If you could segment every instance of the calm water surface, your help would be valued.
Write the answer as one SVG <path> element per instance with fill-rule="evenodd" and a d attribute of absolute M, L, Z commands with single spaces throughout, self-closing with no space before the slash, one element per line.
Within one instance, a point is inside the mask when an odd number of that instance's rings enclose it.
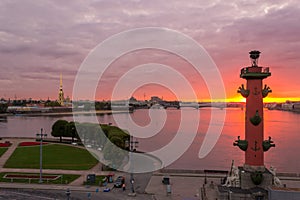
<path fill-rule="evenodd" d="M 238 147 L 234 147 L 233 143 L 239 135 L 244 139 L 244 111 L 240 109 L 230 108 L 226 108 L 226 118 L 222 133 L 217 143 L 209 154 L 203 159 L 198 159 L 198 153 L 210 122 L 211 109 L 199 109 L 200 122 L 197 134 L 192 144 L 189 148 L 178 160 L 167 168 L 194 169 L 230 169 L 231 161 L 234 160 L 236 165 L 242 165 L 244 161 L 244 153 Z M 300 161 L 299 157 L 300 143 L 299 135 L 300 129 L 300 114 L 293 113 L 274 110 L 265 110 L 264 115 L 265 139 L 271 136 L 277 146 L 265 153 L 265 165 L 268 167 L 272 165 L 276 167 L 278 171 L 287 172 L 300 172 Z M 42 127 L 50 136 L 52 124 L 58 119 L 73 120 L 73 117 L 36 117 L 14 116 L 8 116 L 6 121 L 0 120 L 0 137 L 35 137 Z M 181 115 L 179 110 L 166 110 L 166 120 L 162 129 L 152 137 L 144 138 L 138 138 L 139 144 L 139 150 L 148 152 L 162 148 L 173 139 L 178 129 Z M 118 114 L 127 121 L 129 117 L 137 124 L 141 126 L 146 126 L 150 123 L 149 110 L 137 110 L 133 113 L 129 114 Z M 116 123 L 112 115 L 97 116 L 100 123 Z M 84 116 L 81 121 L 89 121 L 89 116 Z M 212 122 L 213 126 L 219 126 L 218 122 Z M 221 114 L 221 110 L 216 109 L 214 111 Z M 198 112 L 195 110 L 191 109 L 187 112 Z M 196 120 L 191 117 L 187 120 Z"/>

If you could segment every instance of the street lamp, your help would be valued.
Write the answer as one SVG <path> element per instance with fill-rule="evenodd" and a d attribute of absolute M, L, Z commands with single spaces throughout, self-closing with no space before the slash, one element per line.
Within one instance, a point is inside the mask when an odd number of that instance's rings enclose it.
<path fill-rule="evenodd" d="M 66 192 L 67 200 L 71 199 L 70 198 L 71 193 L 69 188 L 68 187 Z"/>
<path fill-rule="evenodd" d="M 48 134 L 43 134 L 43 128 L 41 128 L 41 132 L 40 134 L 38 133 L 35 135 L 38 137 L 40 137 L 40 172 L 39 183 L 42 183 L 43 182 L 42 177 L 42 151 L 43 137 L 46 137 L 47 135 Z"/>
<path fill-rule="evenodd" d="M 133 136 L 130 136 L 130 142 L 129 140 L 130 147 L 129 147 L 130 152 L 129 156 L 130 155 L 131 171 L 130 177 L 131 189 L 132 194 L 136 193 L 135 192 L 134 189 L 134 185 L 133 170 L 133 164 L 132 153 L 135 149 L 136 148 L 138 147 L 138 143 L 140 142 L 136 141 L 133 141 Z"/>

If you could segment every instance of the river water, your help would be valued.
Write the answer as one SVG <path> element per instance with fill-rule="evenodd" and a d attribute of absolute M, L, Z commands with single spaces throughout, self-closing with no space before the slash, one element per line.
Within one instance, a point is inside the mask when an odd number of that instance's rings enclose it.
<path fill-rule="evenodd" d="M 244 124 L 245 112 L 239 108 L 226 108 L 226 117 L 222 132 L 216 144 L 212 149 L 207 156 L 201 159 L 198 157 L 198 153 L 208 129 L 209 123 L 212 126 L 220 126 L 218 119 L 210 123 L 211 111 L 213 110 L 209 108 L 202 108 L 198 110 L 188 108 L 183 112 L 191 114 L 183 115 L 190 123 L 195 122 L 195 111 L 197 117 L 199 114 L 199 125 L 196 136 L 187 150 L 182 149 L 183 154 L 180 158 L 166 168 L 185 169 L 212 169 L 229 170 L 233 159 L 236 165 L 242 165 L 244 161 L 244 152 L 232 145 L 239 135 L 244 140 Z M 267 167 L 274 166 L 279 172 L 300 172 L 300 161 L 299 157 L 300 143 L 299 135 L 300 129 L 300 114 L 275 110 L 264 110 L 264 136 L 266 140 L 270 135 L 276 146 L 265 153 L 265 164 Z M 155 132 L 151 134 L 141 135 L 135 139 L 139 141 L 139 150 L 149 152 L 163 148 L 173 140 L 179 128 L 182 114 L 182 110 L 172 109 L 163 110 L 163 111 L 163 115 L 156 115 L 150 112 L 162 112 L 162 111 L 141 110 L 137 110 L 132 113 L 118 114 L 118 118 L 123 119 L 123 123 L 122 128 L 126 128 L 126 123 L 128 123 L 128 119 L 132 119 L 136 124 L 142 127 L 149 127 Z M 73 116 L 61 116 L 51 117 L 41 116 L 37 117 L 17 116 L 9 116 L 4 120 L 0 120 L 0 137 L 35 137 L 36 133 L 40 132 L 41 127 L 51 138 L 51 126 L 57 119 L 73 120 Z M 102 115 L 96 117 L 100 123 L 109 123 L 116 124 L 115 115 Z M 85 116 L 80 119 L 89 123 L 91 117 Z M 213 109 L 214 112 L 221 115 L 225 110 Z M 176 148 L 179 152 L 182 148 L 178 143 Z M 151 123 L 151 116 L 155 118 L 155 123 Z"/>

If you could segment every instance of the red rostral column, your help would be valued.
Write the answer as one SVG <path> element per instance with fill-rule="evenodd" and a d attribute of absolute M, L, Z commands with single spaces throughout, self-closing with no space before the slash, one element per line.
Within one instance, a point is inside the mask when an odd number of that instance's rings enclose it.
<path fill-rule="evenodd" d="M 264 171 L 264 151 L 266 151 L 271 147 L 275 146 L 269 136 L 269 140 L 264 140 L 263 110 L 263 98 L 267 96 L 269 92 L 271 92 L 270 88 L 265 85 L 263 89 L 262 80 L 266 78 L 271 75 L 269 68 L 265 68 L 258 66 L 258 60 L 260 53 L 259 51 L 250 51 L 250 55 L 252 66 L 246 67 L 241 70 L 240 77 L 247 80 L 247 85 L 245 89 L 243 84 L 238 91 L 242 96 L 246 98 L 246 106 L 245 129 L 245 140 L 240 140 L 240 136 L 235 142 L 234 145 L 240 147 L 245 153 L 245 163 L 244 168 L 246 169 L 258 171 Z"/>

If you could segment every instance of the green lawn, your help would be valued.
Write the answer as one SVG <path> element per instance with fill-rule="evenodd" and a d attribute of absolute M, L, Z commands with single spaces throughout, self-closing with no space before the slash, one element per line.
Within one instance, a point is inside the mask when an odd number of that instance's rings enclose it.
<path fill-rule="evenodd" d="M 103 175 L 97 175 L 95 181 L 96 182 L 92 184 L 87 182 L 88 181 L 84 181 L 84 183 L 82 184 L 86 185 L 101 186 L 102 186 L 102 185 L 104 181 L 105 176 Z"/>
<path fill-rule="evenodd" d="M 43 145 L 43 169 L 55 169 L 78 170 L 86 170 L 91 168 L 98 163 L 97 159 L 92 156 L 88 151 L 84 149 L 71 146 L 56 144 Z M 39 168 L 39 154 L 40 146 L 30 146 L 28 147 L 18 147 L 7 161 L 4 166 L 6 168 Z"/>
<path fill-rule="evenodd" d="M 40 174 L 28 173 L 18 173 L 12 172 L 14 173 L 7 172 L 3 172 L 1 173 L 0 174 L 0 182 L 8 182 L 25 183 L 38 183 L 39 181 L 39 179 L 32 179 L 30 180 L 26 178 L 22 179 L 17 178 L 13 179 L 8 178 L 4 178 L 5 175 L 10 174 L 35 175 L 39 176 L 38 175 Z M 64 174 L 59 176 L 61 176 L 61 177 L 55 180 L 51 180 L 43 179 L 43 183 L 54 184 L 68 184 L 80 177 L 80 175 L 76 175 Z M 43 174 L 43 176 L 46 175 L 51 175 L 49 174 Z"/>
<path fill-rule="evenodd" d="M 6 147 L 1 147 L 0 150 L 0 157 L 9 149 Z"/>

